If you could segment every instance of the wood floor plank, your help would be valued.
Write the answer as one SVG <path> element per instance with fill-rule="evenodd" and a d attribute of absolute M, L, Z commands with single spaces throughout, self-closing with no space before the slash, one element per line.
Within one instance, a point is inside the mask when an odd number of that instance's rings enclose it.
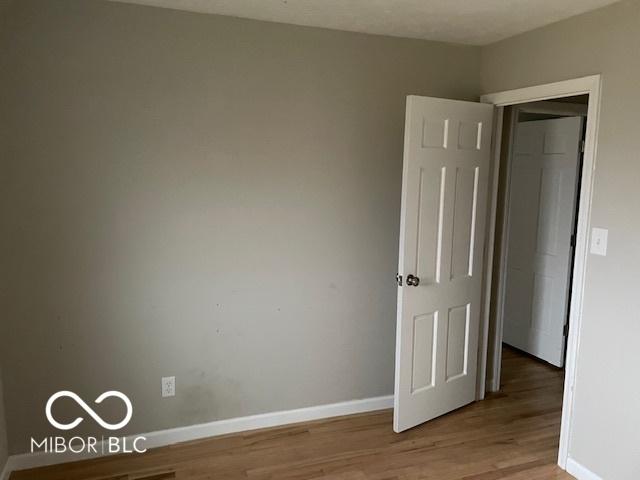
<path fill-rule="evenodd" d="M 485 400 L 458 410 L 401 434 L 392 431 L 392 414 L 390 410 L 336 418 L 224 436 L 153 449 L 145 454 L 110 457 L 12 473 L 11 480 L 89 480 L 114 479 L 129 480 L 151 478 L 183 480 L 452 480 L 565 480 L 573 478 L 556 466 L 562 400 L 563 372 L 506 347 L 503 354 L 503 390 Z"/>

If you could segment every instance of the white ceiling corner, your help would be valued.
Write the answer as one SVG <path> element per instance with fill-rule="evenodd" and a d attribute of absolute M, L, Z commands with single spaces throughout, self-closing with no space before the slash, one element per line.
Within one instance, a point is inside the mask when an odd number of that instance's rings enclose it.
<path fill-rule="evenodd" d="M 117 1 L 203 13 L 217 14 L 245 18 L 365 33 L 476 45 L 484 45 L 616 2 L 618 0 L 114 0 Z"/>

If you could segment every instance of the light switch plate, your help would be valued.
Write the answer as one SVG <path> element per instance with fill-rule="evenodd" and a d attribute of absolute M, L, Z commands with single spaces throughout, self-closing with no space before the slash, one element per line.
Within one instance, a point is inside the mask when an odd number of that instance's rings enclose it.
<path fill-rule="evenodd" d="M 607 252 L 608 230 L 601 228 L 592 228 L 591 245 L 591 253 L 597 255 L 606 256 Z"/>

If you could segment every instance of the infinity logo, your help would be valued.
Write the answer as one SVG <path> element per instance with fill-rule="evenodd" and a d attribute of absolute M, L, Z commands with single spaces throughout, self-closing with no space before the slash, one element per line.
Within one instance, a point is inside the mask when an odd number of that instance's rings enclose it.
<path fill-rule="evenodd" d="M 56 400 L 62 397 L 68 397 L 72 399 L 83 409 L 102 427 L 109 430 L 117 430 L 122 428 L 128 424 L 132 416 L 133 410 L 132 404 L 128 397 L 122 393 L 117 391 L 108 391 L 102 394 L 96 399 L 94 403 L 99 404 L 107 398 L 114 397 L 120 398 L 125 404 L 127 409 L 127 413 L 125 417 L 121 422 L 114 424 L 107 423 L 86 403 L 76 394 L 70 391 L 60 391 L 50 397 L 46 405 L 46 416 L 51 425 L 60 430 L 70 430 L 78 426 L 84 419 L 79 417 L 69 424 L 61 424 L 54 419 L 51 410 L 53 405 Z"/>

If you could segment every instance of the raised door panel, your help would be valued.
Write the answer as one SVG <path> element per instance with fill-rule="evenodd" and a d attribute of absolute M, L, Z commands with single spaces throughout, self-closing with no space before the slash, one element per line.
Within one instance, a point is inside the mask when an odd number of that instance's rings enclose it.
<path fill-rule="evenodd" d="M 477 210 L 479 171 L 479 167 L 469 166 L 463 166 L 455 168 L 455 189 L 453 211 L 453 225 L 451 259 L 451 279 L 473 275 L 474 245 Z"/>
<path fill-rule="evenodd" d="M 439 168 L 420 167 L 418 178 L 418 200 L 416 216 L 418 225 L 416 242 L 415 265 L 413 270 L 423 283 L 436 283 L 440 282 L 441 264 L 441 257 L 442 229 L 446 172 L 445 167 Z"/>

